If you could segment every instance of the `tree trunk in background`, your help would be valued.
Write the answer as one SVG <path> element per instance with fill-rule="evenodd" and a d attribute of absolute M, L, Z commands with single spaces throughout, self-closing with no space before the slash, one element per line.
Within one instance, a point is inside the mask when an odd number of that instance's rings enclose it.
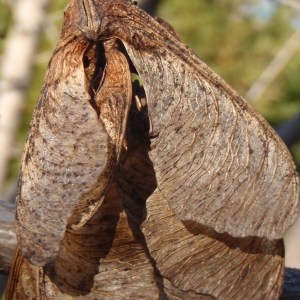
<path fill-rule="evenodd" d="M 25 93 L 27 88 L 31 72 L 33 59 L 34 59 L 41 31 L 45 17 L 45 13 L 48 0 L 18 0 L 15 5 L 14 10 L 14 22 L 7 38 L 0 68 L 1 75 L 0 88 L 0 180 L 0 189 L 2 189 L 4 181 L 6 177 L 8 164 L 11 157 L 12 148 L 24 104 Z"/>

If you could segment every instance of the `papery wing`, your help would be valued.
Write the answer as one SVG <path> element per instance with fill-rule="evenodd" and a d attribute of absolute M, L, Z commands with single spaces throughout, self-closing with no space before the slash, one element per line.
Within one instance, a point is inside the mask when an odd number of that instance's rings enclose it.
<path fill-rule="evenodd" d="M 156 173 L 158 188 L 178 217 L 182 220 L 191 220 L 212 228 L 219 232 L 227 232 L 234 236 L 263 236 L 271 238 L 279 238 L 296 217 L 298 198 L 298 179 L 293 162 L 287 149 L 267 123 L 219 77 L 209 70 L 207 66 L 190 51 L 169 35 L 163 36 L 164 31 L 161 27 L 160 36 L 153 34 L 153 38 L 159 46 L 151 51 L 136 48 L 134 44 L 125 43 L 126 49 L 142 80 L 147 97 L 149 116 L 153 131 L 152 135 L 150 156 Z M 146 37 L 142 43 L 147 44 Z"/>
<path fill-rule="evenodd" d="M 32 265 L 23 257 L 17 248 L 15 255 L 14 262 L 11 269 L 5 293 L 5 299 L 10 300 L 20 300 L 35 299 L 39 299 L 40 295 L 40 287 L 38 283 L 40 278 L 39 278 L 42 273 L 41 267 L 37 267 Z"/>
<path fill-rule="evenodd" d="M 191 221 L 181 222 L 170 208 L 167 201 L 157 189 L 147 200 L 147 216 L 142 225 L 142 229 L 151 256 L 154 260 L 157 268 L 162 276 L 169 281 L 186 296 L 193 291 L 195 295 L 191 299 L 202 299 L 201 296 L 213 299 L 276 299 L 280 296 L 283 279 L 284 264 L 283 255 L 283 240 L 269 240 L 265 238 L 252 237 L 244 238 L 234 238 L 227 234 L 220 234 L 209 228 Z"/>
<path fill-rule="evenodd" d="M 18 252 L 11 273 L 6 296 L 8 300 L 31 299 L 51 299 L 55 300 L 76 299 L 158 299 L 162 288 L 156 282 L 158 275 L 153 271 L 153 267 L 143 246 L 134 236 L 128 223 L 128 219 L 123 209 L 120 197 L 115 186 L 111 184 L 99 208 L 84 226 L 75 230 L 67 228 L 56 258 L 50 263 L 43 267 L 34 266 Z"/>
<path fill-rule="evenodd" d="M 260 116 L 230 87 L 201 61 L 196 55 L 177 39 L 172 32 L 133 5 L 126 1 L 105 1 L 97 4 L 102 18 L 97 33 L 98 38 L 113 36 L 122 40 L 130 58 L 142 80 L 147 99 L 152 139 L 150 156 L 153 162 L 159 189 L 179 218 L 183 220 L 191 220 L 213 228 L 219 232 L 227 232 L 234 236 L 263 236 L 271 238 L 279 238 L 296 218 L 299 193 L 298 179 L 294 164 L 288 151 L 281 141 L 264 119 Z"/>
<path fill-rule="evenodd" d="M 91 97 L 86 88 L 86 78 L 83 63 L 83 56 L 88 44 L 81 38 L 68 40 L 62 40 L 58 46 L 50 64 L 46 80 L 37 104 L 26 145 L 22 166 L 17 207 L 17 234 L 20 244 L 20 250 L 33 264 L 43 265 L 54 258 L 58 251 L 60 242 L 63 238 L 68 223 L 75 208 L 77 216 L 72 218 L 71 224 L 81 222 L 99 203 L 108 182 L 113 161 L 112 148 L 109 142 L 107 133 L 95 110 L 90 103 Z"/>

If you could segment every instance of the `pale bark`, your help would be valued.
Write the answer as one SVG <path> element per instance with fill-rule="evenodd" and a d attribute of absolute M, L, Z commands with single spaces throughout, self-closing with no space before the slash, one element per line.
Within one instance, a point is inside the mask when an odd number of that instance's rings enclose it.
<path fill-rule="evenodd" d="M 27 88 L 36 51 L 42 27 L 45 17 L 45 10 L 49 0 L 20 0 L 16 2 L 14 9 L 14 23 L 8 35 L 2 59 L 0 89 L 0 181 L 0 188 L 2 188 L 6 176 L 8 163 L 10 159 L 16 131 L 18 127 L 21 113 L 24 106 L 24 95 Z"/>
<path fill-rule="evenodd" d="M 284 238 L 285 250 L 285 264 L 287 267 L 300 269 L 300 214 L 298 214 L 298 217 L 296 221 L 293 225 L 287 232 Z"/>

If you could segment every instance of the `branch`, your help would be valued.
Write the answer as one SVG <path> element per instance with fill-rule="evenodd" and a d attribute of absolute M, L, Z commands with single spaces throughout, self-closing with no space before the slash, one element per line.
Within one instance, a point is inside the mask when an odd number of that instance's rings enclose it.
<path fill-rule="evenodd" d="M 266 69 L 263 72 L 258 79 L 250 88 L 247 93 L 245 97 L 248 101 L 255 101 L 259 99 L 273 81 L 283 69 L 289 61 L 294 55 L 298 50 L 300 46 L 300 28 L 292 34 L 292 35 L 283 46 Z"/>
<path fill-rule="evenodd" d="M 12 264 L 14 254 L 16 246 L 16 238 L 14 222 L 15 216 L 14 218 L 15 212 L 15 205 L 10 203 L 6 203 L 5 201 L 0 201 L 0 273 L 8 273 L 10 268 Z"/>

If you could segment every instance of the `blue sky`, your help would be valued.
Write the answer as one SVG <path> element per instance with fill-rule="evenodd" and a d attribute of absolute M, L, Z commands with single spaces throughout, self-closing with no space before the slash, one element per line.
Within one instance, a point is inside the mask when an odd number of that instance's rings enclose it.
<path fill-rule="evenodd" d="M 272 15 L 278 6 L 283 6 L 290 7 L 291 11 L 295 12 L 299 12 L 297 14 L 293 14 L 291 18 L 291 22 L 296 28 L 300 28 L 300 10 L 297 9 L 292 6 L 287 5 L 289 1 L 292 2 L 294 1 L 287 0 L 285 4 L 281 3 L 285 1 L 275 0 L 246 0 L 244 1 L 245 3 L 241 11 L 243 14 L 250 15 L 254 15 L 259 19 L 263 21 L 268 21 L 268 20 Z M 297 0 L 295 2 L 300 5 L 300 0 L 297 3 Z"/>
<path fill-rule="evenodd" d="M 278 2 L 273 0 L 248 0 L 244 2 L 246 3 L 245 4 L 242 9 L 242 13 L 252 15 L 256 15 L 259 19 L 263 20 L 267 20 L 272 14 L 276 8 L 278 4 Z"/>

